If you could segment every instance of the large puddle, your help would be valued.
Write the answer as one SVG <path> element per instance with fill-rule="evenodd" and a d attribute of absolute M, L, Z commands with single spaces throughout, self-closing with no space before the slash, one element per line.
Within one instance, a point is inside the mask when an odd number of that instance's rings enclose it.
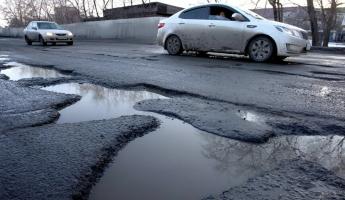
<path fill-rule="evenodd" d="M 3 63 L 9 61 L 10 59 L 8 55 L 0 55 L 0 63 Z"/>
<path fill-rule="evenodd" d="M 26 78 L 37 78 L 35 77 L 49 78 L 68 77 L 68 75 L 63 74 L 57 71 L 52 69 L 48 69 L 44 68 L 34 67 L 24 64 L 16 62 L 9 62 L 3 65 L 5 66 L 12 67 L 7 69 L 1 70 L 1 74 L 3 74 L 7 75 L 10 79 L 10 80 L 14 80 L 14 81 Z"/>
<path fill-rule="evenodd" d="M 56 123 L 71 123 L 78 122 L 95 120 L 108 119 L 119 117 L 125 115 L 141 114 L 145 114 L 145 113 L 134 110 L 133 107 L 134 104 L 139 101 L 148 99 L 152 99 L 167 98 L 163 96 L 155 93 L 144 91 L 137 91 L 123 90 L 111 89 L 91 84 L 65 83 L 67 84 L 63 84 L 42 88 L 42 89 L 55 92 L 70 94 L 77 94 L 83 97 L 82 99 L 74 104 L 60 111 L 60 117 Z"/>
<path fill-rule="evenodd" d="M 120 151 L 114 160 L 109 166 L 100 180 L 92 189 L 89 200 L 103 200 L 124 199 L 129 200 L 146 199 L 183 200 L 200 199 L 211 194 L 218 194 L 232 186 L 240 185 L 249 179 L 275 167 L 282 159 L 302 158 L 316 162 L 333 171 L 345 179 L 345 147 L 344 143 L 345 137 L 333 136 L 322 137 L 310 136 L 298 136 L 274 138 L 265 144 L 259 145 L 245 143 L 221 137 L 201 131 L 179 120 L 152 113 L 137 111 L 132 107 L 136 102 L 147 99 L 168 97 L 148 91 L 142 91 L 111 89 L 91 84 L 84 84 L 69 83 L 48 87 L 42 89 L 56 92 L 82 95 L 82 100 L 60 111 L 61 116 L 57 123 L 66 123 L 113 118 L 123 115 L 142 114 L 156 116 L 162 123 L 159 129 L 131 142 Z"/>

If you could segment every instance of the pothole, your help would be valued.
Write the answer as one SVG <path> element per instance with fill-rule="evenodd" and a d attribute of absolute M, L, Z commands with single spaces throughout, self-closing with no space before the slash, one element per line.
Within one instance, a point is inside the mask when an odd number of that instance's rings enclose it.
<path fill-rule="evenodd" d="M 3 63 L 10 60 L 8 55 L 1 54 L 0 57 L 0 63 Z"/>
<path fill-rule="evenodd" d="M 46 87 L 41 89 L 55 92 L 69 94 L 76 94 L 82 96 L 82 99 L 74 104 L 60 111 L 60 117 L 56 123 L 73 123 L 86 121 L 107 119 L 116 118 L 125 115 L 144 114 L 143 112 L 137 111 L 132 106 L 139 101 L 149 99 L 162 99 L 167 97 L 147 91 L 138 91 L 111 89 L 96 85 L 86 83 L 82 84 L 74 83 L 67 83 Z"/>
<path fill-rule="evenodd" d="M 32 66 L 16 62 L 7 62 L 7 63 L 3 65 L 10 68 L 1 70 L 1 74 L 5 74 L 6 76 L 10 77 L 10 80 L 14 80 L 14 81 L 27 78 L 35 78 L 39 77 L 46 78 L 71 77 L 69 75 L 63 74 L 53 69 L 49 69 L 37 67 L 32 67 Z"/>
<path fill-rule="evenodd" d="M 144 90 L 139 91 L 112 89 L 92 84 L 66 83 L 43 88 L 43 89 L 56 92 L 82 95 L 82 100 L 60 111 L 61 117 L 56 123 L 69 123 L 114 118 L 123 115 L 141 114 L 154 116 L 162 122 L 160 128 L 153 132 L 135 140 L 127 145 L 117 156 L 105 171 L 102 177 L 92 190 L 89 197 L 90 200 L 103 199 L 101 200 L 124 199 L 128 200 L 135 199 L 177 199 L 181 200 L 200 199 L 211 194 L 217 194 L 230 187 L 244 184 L 247 180 L 275 167 L 284 159 L 302 158 L 316 162 L 333 171 L 345 179 L 345 152 L 344 137 L 336 136 L 296 136 L 275 138 L 264 144 L 252 144 L 221 137 L 201 131 L 179 120 L 148 112 L 137 111 L 133 107 L 135 103 L 143 100 L 161 98 L 167 98 L 166 96 Z M 238 116 L 254 123 L 261 122 L 254 112 L 239 112 Z M 29 66 L 29 70 L 22 74 L 21 77 L 32 78 L 34 68 Z M 43 71 L 41 77 L 47 77 L 46 69 L 38 69 Z M 13 81 L 17 74 L 11 74 L 7 74 Z"/>

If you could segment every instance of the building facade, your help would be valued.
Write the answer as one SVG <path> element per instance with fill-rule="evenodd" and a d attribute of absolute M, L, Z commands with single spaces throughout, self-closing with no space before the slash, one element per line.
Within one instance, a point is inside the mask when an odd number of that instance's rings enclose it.
<path fill-rule="evenodd" d="M 124 19 L 133 18 L 152 17 L 159 16 L 166 17 L 170 16 L 183 9 L 183 8 L 178 7 L 165 4 L 157 2 L 152 2 L 154 3 L 149 3 L 131 6 L 122 7 L 104 10 L 103 15 L 104 19 Z"/>

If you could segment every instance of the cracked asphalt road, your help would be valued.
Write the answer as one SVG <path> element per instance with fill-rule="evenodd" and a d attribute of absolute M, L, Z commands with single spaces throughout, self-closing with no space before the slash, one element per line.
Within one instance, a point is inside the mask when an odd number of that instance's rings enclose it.
<path fill-rule="evenodd" d="M 331 54 L 309 53 L 308 55 L 289 59 L 284 63 L 276 64 L 259 64 L 250 62 L 246 59 L 237 57 L 200 58 L 192 56 L 184 56 L 176 57 L 167 55 L 160 47 L 153 45 L 147 45 L 120 43 L 105 41 L 77 42 L 75 46 L 51 46 L 45 47 L 37 46 L 27 47 L 21 39 L 0 40 L 0 51 L 20 61 L 32 64 L 53 66 L 59 69 L 71 70 L 75 73 L 84 75 L 97 82 L 113 87 L 124 87 L 140 85 L 152 86 L 223 101 L 237 104 L 269 109 L 278 112 L 289 112 L 342 119 L 345 118 L 344 86 L 345 80 L 345 59 L 343 55 Z"/>
<path fill-rule="evenodd" d="M 185 55 L 178 57 L 167 55 L 163 49 L 155 45 L 141 44 L 132 44 L 110 41 L 78 41 L 75 46 L 54 46 L 42 47 L 38 45 L 27 46 L 19 39 L 0 40 L 0 51 L 17 61 L 43 67 L 53 68 L 82 77 L 90 82 L 110 87 L 125 88 L 139 86 L 145 86 L 151 89 L 157 89 L 165 92 L 227 103 L 254 111 L 261 110 L 264 115 L 269 112 L 274 117 L 299 116 L 288 125 L 285 123 L 277 124 L 272 128 L 287 129 L 292 131 L 283 134 L 290 134 L 327 135 L 332 134 L 343 135 L 345 128 L 341 122 L 345 120 L 345 69 L 345 57 L 340 53 L 331 53 L 316 51 L 299 57 L 289 58 L 284 62 L 278 63 L 254 63 L 240 56 L 226 56 L 222 54 L 215 54 L 206 58 L 196 57 L 192 55 Z M 219 127 L 211 123 L 198 123 L 197 127 L 204 130 L 226 130 L 227 134 L 217 131 L 209 131 L 214 133 L 236 139 L 240 138 L 246 141 L 254 141 L 248 137 L 242 137 L 242 132 L 238 133 L 243 127 L 235 129 L 231 127 Z M 196 109 L 188 119 L 182 117 L 175 104 L 170 104 L 170 108 L 176 112 L 171 115 L 178 116 L 186 121 L 200 121 L 199 116 L 204 114 Z M 264 141 L 270 136 L 281 135 L 274 130 L 262 135 L 257 141 Z M 323 120 L 321 129 L 314 126 Z M 303 121 L 303 125 L 299 125 L 298 121 Z M 149 109 L 157 111 L 158 107 Z"/>
<path fill-rule="evenodd" d="M 207 58 L 197 57 L 191 54 L 178 57 L 168 56 L 159 46 L 144 44 L 132 44 L 109 41 L 81 41 L 72 46 L 26 46 L 21 39 L 1 39 L 0 44 L 0 55 L 8 55 L 12 60 L 42 67 L 55 68 L 62 71 L 71 73 L 88 82 L 110 87 L 124 88 L 142 86 L 181 97 L 169 100 L 143 102 L 139 109 L 171 115 L 180 118 L 198 128 L 228 137 L 246 141 L 258 140 L 262 142 L 272 135 L 272 129 L 280 131 L 274 135 L 344 135 L 345 129 L 341 122 L 345 120 L 345 86 L 345 57 L 341 54 L 322 52 L 313 52 L 299 57 L 289 58 L 283 63 L 266 63 L 262 64 L 254 63 L 241 56 L 227 56 L 220 54 L 213 54 Z M 70 129 L 62 125 L 46 125 L 40 128 L 32 128 L 16 130 L 0 135 L 0 143 L 7 145 L 8 152 L 0 156 L 7 160 L 13 145 L 10 138 L 21 141 L 28 132 L 40 137 L 42 131 L 47 126 L 47 132 L 51 129 L 58 133 L 60 129 L 73 132 L 74 127 L 86 126 L 85 130 L 89 129 L 89 123 L 69 125 Z M 239 109 L 244 110 L 258 112 L 263 116 L 269 115 L 270 127 L 259 127 L 252 124 L 248 129 L 245 122 L 228 119 L 224 120 L 219 118 L 234 117 L 232 111 Z M 131 122 L 131 118 L 114 119 L 118 121 L 113 126 L 109 126 L 116 121 L 92 122 L 105 124 L 106 128 L 100 131 L 106 132 L 110 129 L 116 128 L 116 124 L 134 123 L 133 127 L 139 130 L 138 135 L 146 134 L 145 127 L 153 128 L 159 125 L 153 119 L 142 117 L 136 121 Z M 38 122 L 57 117 L 53 102 L 50 106 L 43 104 L 41 110 L 46 108 L 47 112 L 39 113 L 27 109 L 28 116 L 20 117 L 15 116 L 17 107 L 12 109 L 14 119 L 29 120 L 31 113 L 35 116 Z M 34 79 L 35 83 L 30 80 L 22 80 L 17 83 L 19 88 L 34 85 L 45 85 L 60 83 L 62 79 L 46 80 Z M 66 198 L 79 192 L 87 192 L 88 185 L 71 192 L 68 187 L 62 192 Z M 15 186 L 0 191 L 4 198 L 11 197 L 15 198 Z M 263 138 L 255 139 L 259 134 L 249 137 L 242 134 L 249 130 L 254 130 L 261 134 Z M 128 134 L 128 130 L 120 130 L 108 136 L 113 139 L 124 134 Z M 15 87 L 11 84 L 5 82 L 3 75 L 0 79 L 1 87 Z M 91 157 L 86 168 L 91 166 L 98 160 Z M 101 145 L 96 148 L 89 150 L 99 155 Z M 10 100 L 2 101 L 3 108 L 9 107 Z M 18 154 L 18 159 L 32 150 L 27 146 L 23 155 Z M 65 97 L 56 95 L 52 100 L 59 101 Z M 5 184 L 4 180 L 11 180 L 6 176 L 2 176 L 1 184 Z M 345 188 L 341 178 L 342 184 L 336 189 L 340 191 Z M 13 128 L 32 126 L 24 123 Z M 57 147 L 64 140 L 53 141 Z M 10 176 L 15 179 L 11 184 L 15 185 L 17 179 L 10 172 Z M 272 125 L 277 116 L 279 120 L 279 124 Z M 270 130 L 268 135 L 260 130 Z M 231 136 L 231 131 L 237 133 L 235 137 Z M 24 103 L 31 104 L 29 97 Z M 30 197 L 29 189 L 24 196 Z M 77 198 L 86 196 L 77 193 Z M 247 190 L 238 187 L 236 191 Z M 29 107 L 22 103 L 23 109 Z M 8 118 L 0 112 L 3 119 Z M 4 168 L 10 165 L 3 163 Z M 77 172 L 78 176 L 86 176 Z M 257 184 L 263 178 L 258 178 Z M 78 157 L 76 152 L 72 155 Z M 229 130 L 226 134 L 223 130 Z M 110 148 L 111 144 L 105 144 Z M 5 129 L 9 126 L 7 122 Z M 221 116 L 217 114 L 223 112 Z M 40 196 L 36 198 L 46 198 Z"/>

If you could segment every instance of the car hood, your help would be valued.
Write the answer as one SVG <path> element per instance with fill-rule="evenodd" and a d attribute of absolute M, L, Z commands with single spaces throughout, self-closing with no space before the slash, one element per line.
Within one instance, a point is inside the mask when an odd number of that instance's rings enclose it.
<path fill-rule="evenodd" d="M 41 33 L 44 33 L 51 32 L 55 34 L 67 34 L 71 32 L 66 30 L 52 29 L 39 29 L 40 34 Z"/>
<path fill-rule="evenodd" d="M 269 20 L 267 21 L 269 21 L 274 25 L 278 26 L 282 26 L 287 28 L 296 30 L 300 31 L 307 32 L 307 31 L 298 27 L 288 24 L 280 22 Z"/>

